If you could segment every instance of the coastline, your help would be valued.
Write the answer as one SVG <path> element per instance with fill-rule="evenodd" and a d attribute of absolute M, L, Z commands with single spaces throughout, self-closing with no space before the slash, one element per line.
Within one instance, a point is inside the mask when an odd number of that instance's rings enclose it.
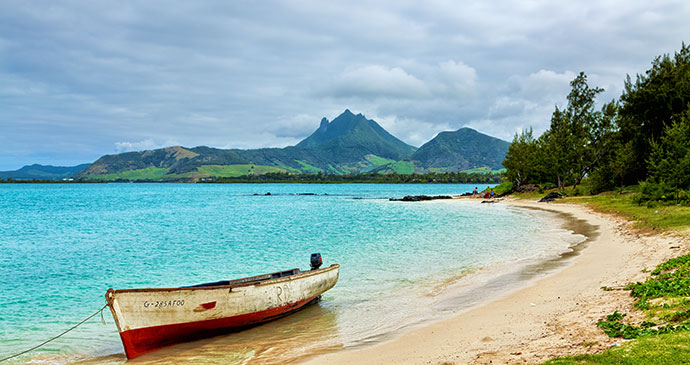
<path fill-rule="evenodd" d="M 566 263 L 549 274 L 532 281 L 525 287 L 460 312 L 452 317 L 404 332 L 391 340 L 366 347 L 360 347 L 317 355 L 304 360 L 308 364 L 322 363 L 337 364 L 373 363 L 377 364 L 460 363 L 505 363 L 540 362 L 559 356 L 598 352 L 626 340 L 608 338 L 596 325 L 597 321 L 615 310 L 632 312 L 632 299 L 627 291 L 605 291 L 600 287 L 620 288 L 631 282 L 643 280 L 646 275 L 642 270 L 650 270 L 664 260 L 682 254 L 687 247 L 687 242 L 681 245 L 682 249 L 671 249 L 673 245 L 678 246 L 678 238 L 670 235 L 645 236 L 635 232 L 624 219 L 596 213 L 581 205 L 556 203 L 537 203 L 532 201 L 505 199 L 501 202 L 520 208 L 548 210 L 570 216 L 572 225 L 578 220 L 599 228 L 584 244 L 577 245 L 573 254 L 568 253 L 550 263 Z"/>

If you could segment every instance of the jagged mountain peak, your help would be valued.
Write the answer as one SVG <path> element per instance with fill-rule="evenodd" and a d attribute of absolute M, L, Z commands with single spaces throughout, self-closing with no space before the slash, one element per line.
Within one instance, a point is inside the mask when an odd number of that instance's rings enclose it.
<path fill-rule="evenodd" d="M 361 113 L 355 115 L 347 108 L 346 110 L 330 122 L 326 118 L 322 119 L 319 127 L 316 131 L 295 146 L 300 148 L 321 149 L 325 152 L 337 149 L 344 151 L 352 157 L 361 158 L 367 155 L 372 154 L 382 157 L 394 159 L 404 159 L 408 157 L 414 152 L 415 148 L 406 144 L 389 133 L 376 122 L 368 119 Z"/>

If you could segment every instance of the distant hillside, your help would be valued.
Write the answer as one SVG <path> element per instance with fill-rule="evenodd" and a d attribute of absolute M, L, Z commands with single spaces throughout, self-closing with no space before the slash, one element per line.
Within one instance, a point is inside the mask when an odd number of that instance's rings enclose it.
<path fill-rule="evenodd" d="M 461 171 L 486 166 L 496 170 L 503 168 L 502 163 L 508 150 L 510 143 L 478 132 L 469 128 L 462 128 L 454 132 L 441 132 L 434 138 L 419 148 L 411 157 L 414 164 L 425 170 L 452 171 Z"/>
<path fill-rule="evenodd" d="M 84 164 L 66 167 L 34 164 L 32 165 L 28 165 L 14 171 L 4 171 L 0 172 L 0 178 L 5 179 L 9 178 L 16 179 L 27 179 L 50 180 L 58 180 L 70 177 L 78 173 L 88 167 L 91 164 Z"/>
<path fill-rule="evenodd" d="M 466 128 L 453 132 L 444 132 L 418 150 L 390 134 L 377 123 L 361 114 L 354 114 L 347 110 L 330 122 L 323 118 L 318 129 L 295 146 L 283 148 L 266 148 L 246 150 L 234 149 L 228 150 L 206 147 L 189 148 L 177 146 L 147 151 L 133 152 L 103 156 L 78 174 L 77 178 L 95 179 L 108 181 L 131 180 L 170 181 L 191 180 L 282 172 L 289 173 L 325 173 L 329 174 L 384 173 L 394 172 L 402 174 L 430 171 L 458 171 L 476 168 L 500 169 L 508 143 Z"/>

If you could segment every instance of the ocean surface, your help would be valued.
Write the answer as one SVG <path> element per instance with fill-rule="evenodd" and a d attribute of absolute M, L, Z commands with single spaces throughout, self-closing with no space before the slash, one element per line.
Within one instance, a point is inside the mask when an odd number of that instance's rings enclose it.
<path fill-rule="evenodd" d="M 0 184 L 0 358 L 25 350 L 61 332 L 94 313 L 105 304 L 104 294 L 108 288 L 174 287 L 235 278 L 294 268 L 308 269 L 310 253 L 321 252 L 325 266 L 338 262 L 342 267 L 338 284 L 323 296 L 322 301 L 288 317 L 246 331 L 175 346 L 138 358 L 136 362 L 289 363 L 313 354 L 385 340 L 406 329 L 447 317 L 472 305 L 480 297 L 510 289 L 496 284 L 496 280 L 524 266 L 556 257 L 584 238 L 560 227 L 556 217 L 547 212 L 514 208 L 505 204 L 480 204 L 476 201 L 391 202 L 387 198 L 408 195 L 460 194 L 472 190 L 475 185 L 287 184 Z M 65 363 L 74 362 L 121 363 L 126 360 L 111 314 L 106 308 L 102 317 L 96 316 L 72 332 L 15 361 L 37 363 Z"/>

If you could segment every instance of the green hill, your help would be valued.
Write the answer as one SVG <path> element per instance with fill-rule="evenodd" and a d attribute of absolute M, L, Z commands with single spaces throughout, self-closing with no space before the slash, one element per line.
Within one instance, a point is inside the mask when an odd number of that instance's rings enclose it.
<path fill-rule="evenodd" d="M 323 118 L 318 129 L 295 146 L 280 148 L 266 148 L 245 150 L 235 149 L 226 150 L 202 146 L 191 148 L 177 146 L 153 150 L 103 156 L 74 177 L 110 181 L 127 180 L 166 181 L 195 180 L 216 177 L 231 177 L 279 172 L 298 173 L 356 174 L 361 173 L 394 173 L 409 174 L 415 172 L 438 171 L 459 171 L 476 168 L 499 169 L 509 143 L 466 128 L 453 132 L 443 132 L 418 150 L 393 136 L 377 123 L 361 114 L 354 114 L 346 110 L 331 122 Z"/>
<path fill-rule="evenodd" d="M 25 166 L 17 170 L 11 171 L 4 171 L 0 172 L 0 179 L 8 179 L 8 178 L 20 180 L 32 179 L 43 180 L 59 180 L 70 177 L 78 173 L 88 167 L 91 164 L 83 164 L 75 166 L 64 167 L 47 165 L 34 164 Z"/>
<path fill-rule="evenodd" d="M 441 132 L 434 138 L 419 148 L 410 158 L 418 169 L 428 171 L 460 171 L 483 167 L 488 167 L 495 170 L 503 168 L 502 163 L 508 150 L 510 143 L 478 132 L 469 128 L 462 128 L 453 132 Z"/>

